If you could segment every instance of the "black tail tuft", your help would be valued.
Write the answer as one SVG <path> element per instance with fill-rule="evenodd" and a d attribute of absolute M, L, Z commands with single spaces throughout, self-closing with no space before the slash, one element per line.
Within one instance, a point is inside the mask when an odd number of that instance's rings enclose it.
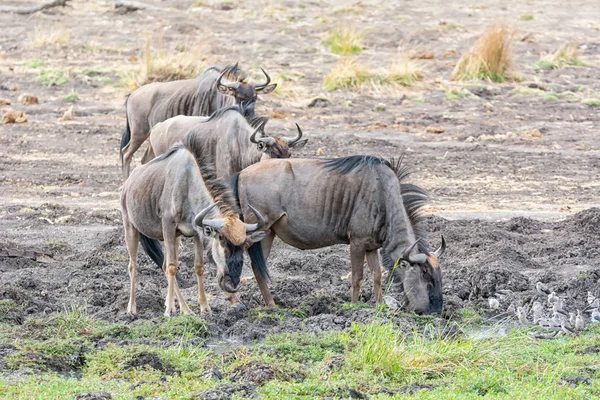
<path fill-rule="evenodd" d="M 264 256 L 261 243 L 257 242 L 248 248 L 248 254 L 251 260 L 252 267 L 264 281 L 268 282 L 270 281 L 270 277 L 267 266 Z"/>
<path fill-rule="evenodd" d="M 160 268 L 162 268 L 164 261 L 164 256 L 161 245 L 158 240 L 148 238 L 148 237 L 140 233 L 139 238 L 141 244 L 144 250 L 147 254 L 154 262 Z"/>
<path fill-rule="evenodd" d="M 120 144 L 120 153 L 121 163 L 123 163 L 123 149 L 129 144 L 131 137 L 130 127 L 127 119 L 125 131 L 123 132 Z"/>

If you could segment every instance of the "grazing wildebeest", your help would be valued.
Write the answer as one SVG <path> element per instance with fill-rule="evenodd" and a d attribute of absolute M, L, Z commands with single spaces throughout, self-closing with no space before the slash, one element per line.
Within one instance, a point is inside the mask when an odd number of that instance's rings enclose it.
<path fill-rule="evenodd" d="M 217 278 L 220 288 L 232 294 L 237 291 L 243 264 L 243 250 L 255 241 L 259 241 L 265 236 L 264 232 L 255 232 L 263 226 L 263 217 L 255 210 L 257 224 L 246 224 L 239 219 L 240 211 L 228 185 L 216 177 L 212 158 L 201 151 L 196 151 L 193 145 L 193 138 L 189 137 L 149 163 L 136 168 L 125 182 L 121 192 L 121 204 L 126 243 L 129 254 L 130 297 L 127 313 L 136 314 L 135 287 L 137 275 L 137 260 L 138 240 L 155 263 L 163 268 L 168 282 L 165 316 L 175 312 L 175 295 L 183 313 L 191 313 L 180 292 L 176 281 L 178 240 L 180 236 L 193 237 L 195 245 L 194 267 L 198 282 L 198 301 L 202 312 L 210 311 L 204 289 L 203 275 L 204 269 L 202 240 L 197 229 L 201 229 L 205 237 L 209 238 L 213 258 L 217 266 Z M 158 240 L 165 241 L 165 257 Z M 216 204 L 218 212 L 211 212 Z"/>
<path fill-rule="evenodd" d="M 219 109 L 229 105 L 244 103 L 244 109 L 247 116 L 254 116 L 254 106 L 258 93 L 269 93 L 275 88 L 277 84 L 270 84 L 270 77 L 263 69 L 266 79 L 265 83 L 249 83 L 245 82 L 246 77 L 236 65 L 225 67 L 222 71 L 217 67 L 211 67 L 193 79 L 164 82 L 156 82 L 145 85 L 131 93 L 126 102 L 126 128 L 121 139 L 120 150 L 123 172 L 125 179 L 129 174 L 130 164 L 134 154 L 149 136 L 151 128 L 158 123 L 178 115 L 199 116 L 208 116 Z"/>
<path fill-rule="evenodd" d="M 381 271 L 377 250 L 382 248 L 382 260 L 386 268 L 393 269 L 396 260 L 403 260 L 394 270 L 401 282 L 408 302 L 408 308 L 420 313 L 440 312 L 442 308 L 442 278 L 438 260 L 445 248 L 445 241 L 435 253 L 428 250 L 427 232 L 420 222 L 420 209 L 428 197 L 417 185 L 401 184 L 401 180 L 408 174 L 407 169 L 397 161 L 388 161 L 374 156 L 351 156 L 327 160 L 311 159 L 270 159 L 253 165 L 232 176 L 231 183 L 247 222 L 252 218 L 248 207 L 250 203 L 261 210 L 265 221 L 264 230 L 269 232 L 263 241 L 247 249 L 254 267 L 266 272 L 263 276 L 256 275 L 259 286 L 267 305 L 273 306 L 274 302 L 267 286 L 268 272 L 266 265 L 259 264 L 268 258 L 275 235 L 298 249 L 313 249 L 339 244 L 349 244 L 352 275 L 352 302 L 358 301 L 365 257 L 374 278 L 374 292 L 377 303 L 382 300 Z"/>
<path fill-rule="evenodd" d="M 263 159 L 274 158 L 289 158 L 291 154 L 290 149 L 301 149 L 306 144 L 307 139 L 301 140 L 303 133 L 297 124 L 298 136 L 293 138 L 278 136 L 267 136 L 264 132 L 264 125 L 269 118 L 253 116 L 249 122 L 244 118 L 242 110 L 237 106 L 230 106 L 217 111 L 209 117 L 177 116 L 160 123 L 153 127 L 150 136 L 150 144 L 142 162 L 148 161 L 153 158 L 153 154 L 161 154 L 165 152 L 174 144 L 181 141 L 186 134 L 193 135 L 196 139 L 193 144 L 211 155 L 216 164 L 217 177 L 227 177 Z"/>

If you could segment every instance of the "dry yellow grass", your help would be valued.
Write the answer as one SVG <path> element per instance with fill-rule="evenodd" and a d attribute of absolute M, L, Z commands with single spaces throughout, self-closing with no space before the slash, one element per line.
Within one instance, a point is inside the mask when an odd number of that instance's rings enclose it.
<path fill-rule="evenodd" d="M 414 83 L 423 79 L 423 71 L 420 64 L 405 57 L 402 57 L 395 60 L 385 74 L 385 82 L 396 84 L 403 86 L 410 86 Z"/>
<path fill-rule="evenodd" d="M 423 71 L 421 65 L 414 61 L 410 60 L 406 57 L 401 57 L 393 61 L 389 68 L 372 69 L 369 65 L 362 63 L 355 58 L 350 56 L 343 56 L 325 78 L 323 84 L 325 90 L 346 89 L 351 89 L 367 87 L 373 89 L 378 89 L 384 86 L 410 86 L 423 78 Z"/>
<path fill-rule="evenodd" d="M 543 67 L 554 69 L 566 64 L 569 65 L 582 66 L 586 65 L 580 60 L 578 50 L 578 43 L 574 41 L 568 44 L 563 45 L 557 49 L 554 53 L 544 56 L 536 63 L 536 67 L 541 68 L 545 68 Z"/>
<path fill-rule="evenodd" d="M 30 45 L 32 47 L 40 47 L 48 45 L 56 44 L 64 46 L 70 43 L 71 35 L 71 30 L 65 28 L 63 25 L 58 24 L 51 26 L 36 26 L 32 35 Z"/>
<path fill-rule="evenodd" d="M 167 46 L 163 40 L 153 40 L 147 35 L 145 42 L 142 56 L 133 70 L 125 74 L 123 81 L 124 86 L 130 90 L 134 90 L 140 86 L 153 82 L 162 82 L 175 80 L 192 78 L 202 71 L 209 52 L 209 46 L 199 41 L 191 45 L 183 45 Z"/>
<path fill-rule="evenodd" d="M 506 79 L 508 70 L 512 62 L 511 49 L 515 33 L 515 29 L 510 29 L 506 23 L 500 23 L 488 26 L 472 48 L 460 58 L 452 74 L 452 80 L 459 80 L 487 79 L 496 82 L 502 82 Z"/>

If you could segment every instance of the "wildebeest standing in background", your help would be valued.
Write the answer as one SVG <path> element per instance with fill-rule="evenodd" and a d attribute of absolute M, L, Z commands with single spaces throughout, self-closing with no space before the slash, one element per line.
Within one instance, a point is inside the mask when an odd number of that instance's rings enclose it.
<path fill-rule="evenodd" d="M 202 229 L 205 237 L 209 237 L 213 258 L 217 266 L 217 279 L 220 287 L 227 292 L 233 293 L 237 291 L 243 263 L 243 250 L 255 241 L 259 241 L 265 236 L 264 232 L 255 232 L 263 226 L 263 219 L 259 212 L 255 210 L 256 224 L 246 224 L 239 219 L 240 211 L 228 185 L 217 178 L 210 156 L 194 150 L 187 139 L 181 144 L 175 145 L 166 153 L 149 163 L 136 168 L 125 182 L 121 192 L 121 204 L 126 243 L 129 254 L 130 297 L 127 313 L 136 314 L 135 287 L 137 276 L 137 260 L 138 240 L 157 265 L 162 266 L 168 281 L 165 316 L 175 313 L 175 296 L 179 302 L 181 313 L 191 313 L 180 292 L 176 281 L 178 244 L 180 236 L 193 237 L 195 245 L 194 267 L 198 282 L 198 301 L 202 312 L 210 311 L 204 289 L 203 275 L 204 271 L 203 245 L 197 229 Z M 165 256 L 163 256 L 158 240 L 165 241 Z M 216 204 L 218 212 L 208 217 Z"/>
<path fill-rule="evenodd" d="M 296 137 L 268 136 L 264 133 L 264 124 L 268 121 L 267 117 L 253 117 L 249 123 L 243 115 L 243 110 L 236 106 L 231 106 L 216 111 L 210 118 L 187 116 L 177 116 L 155 125 L 152 129 L 150 137 L 150 144 L 142 162 L 149 161 L 154 154 L 158 155 L 164 153 L 174 144 L 181 141 L 186 134 L 193 136 L 193 145 L 196 150 L 210 154 L 216 165 L 217 176 L 225 178 L 263 159 L 274 158 L 290 158 L 292 149 L 300 149 L 306 144 L 307 139 L 301 140 L 303 134 L 301 128 L 296 124 L 298 133 Z"/>
<path fill-rule="evenodd" d="M 352 156 L 326 160 L 312 159 L 266 160 L 248 167 L 232 177 L 232 184 L 247 222 L 252 218 L 248 207 L 250 203 L 262 211 L 265 221 L 264 229 L 270 231 L 263 241 L 254 245 L 248 250 L 254 268 L 264 274 L 255 274 L 266 304 L 270 306 L 275 305 L 267 285 L 268 277 L 267 266 L 259 264 L 268 258 L 275 235 L 298 249 L 313 249 L 339 244 L 349 244 L 352 273 L 352 302 L 358 301 L 365 257 L 374 277 L 374 293 L 377 303 L 382 300 L 381 271 L 377 250 L 382 248 L 382 259 L 385 267 L 391 269 L 399 258 L 404 261 L 396 268 L 408 302 L 408 308 L 421 313 L 440 312 L 442 308 L 442 278 L 438 260 L 445 248 L 445 241 L 435 253 L 428 250 L 427 233 L 420 222 L 420 209 L 428 196 L 417 185 L 401 184 L 401 180 L 407 175 L 407 169 L 398 162 L 390 162 L 374 156 Z"/>
<path fill-rule="evenodd" d="M 129 174 L 130 164 L 134 154 L 149 136 L 151 128 L 158 123 L 177 115 L 208 116 L 219 109 L 229 105 L 244 103 L 245 114 L 251 117 L 254 113 L 254 106 L 258 93 L 268 93 L 275 89 L 276 84 L 270 84 L 270 77 L 263 69 L 266 79 L 265 83 L 248 83 L 244 81 L 246 77 L 236 65 L 226 67 L 221 70 L 217 67 L 211 67 L 193 79 L 164 82 L 155 82 L 142 86 L 130 94 L 126 102 L 126 128 L 121 139 L 120 149 L 123 172 L 125 179 Z"/>

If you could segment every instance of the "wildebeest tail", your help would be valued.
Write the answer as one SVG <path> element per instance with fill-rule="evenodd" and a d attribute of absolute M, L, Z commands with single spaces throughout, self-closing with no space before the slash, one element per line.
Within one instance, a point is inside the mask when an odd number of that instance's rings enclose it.
<path fill-rule="evenodd" d="M 158 267 L 162 268 L 164 260 L 164 256 L 162 248 L 158 240 L 152 239 L 140 233 L 139 238 L 141 244 L 143 248 L 146 253 L 153 261 Z"/>
<path fill-rule="evenodd" d="M 123 150 L 129 143 L 131 139 L 131 135 L 129 123 L 127 114 L 126 110 L 126 124 L 125 130 L 122 135 L 120 145 L 120 153 L 121 163 L 123 163 Z M 128 99 L 128 95 L 125 102 L 125 106 L 127 111 L 127 104 Z"/>
<path fill-rule="evenodd" d="M 264 281 L 268 282 L 270 281 L 270 277 L 267 266 L 264 256 L 261 243 L 257 242 L 248 248 L 248 253 L 254 270 Z"/>

